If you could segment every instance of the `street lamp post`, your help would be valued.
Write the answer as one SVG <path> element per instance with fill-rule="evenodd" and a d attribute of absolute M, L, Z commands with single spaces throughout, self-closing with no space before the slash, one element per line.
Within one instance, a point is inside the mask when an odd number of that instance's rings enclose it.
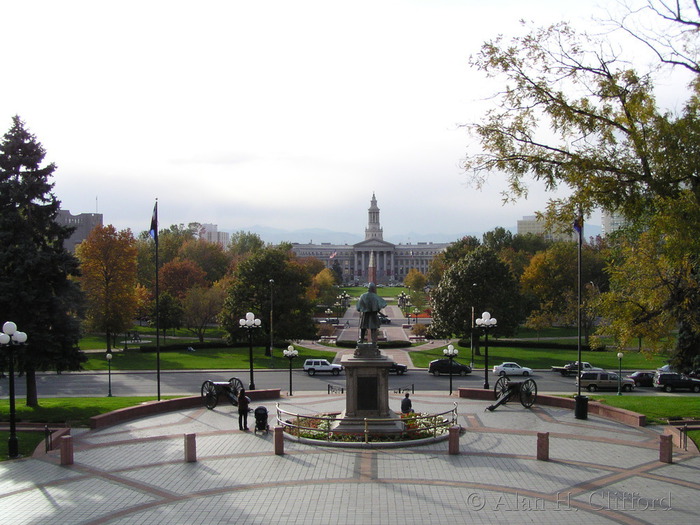
<path fill-rule="evenodd" d="M 334 305 L 334 306 L 336 309 L 336 317 L 340 323 L 341 316 L 342 318 L 342 313 L 341 308 L 342 310 L 342 305 L 340 301 L 340 296 L 337 298 L 339 299 Z"/>
<path fill-rule="evenodd" d="M 488 331 L 496 326 L 497 322 L 496 318 L 492 318 L 489 312 L 483 312 L 481 317 L 476 319 L 476 325 L 483 330 L 485 337 L 485 347 L 484 370 L 484 389 L 489 389 L 488 374 Z"/>
<path fill-rule="evenodd" d="M 249 390 L 255 390 L 253 360 L 253 356 L 252 333 L 254 329 L 259 328 L 261 324 L 261 320 L 255 317 L 255 315 L 251 312 L 247 312 L 245 318 L 239 320 L 239 325 L 243 328 L 247 330 L 249 342 L 249 353 L 250 377 Z"/>
<path fill-rule="evenodd" d="M 8 440 L 8 458 L 14 459 L 19 457 L 19 452 L 18 441 L 16 433 L 15 389 L 14 380 L 14 346 L 24 344 L 27 339 L 27 334 L 17 330 L 17 326 L 14 322 L 8 321 L 3 326 L 0 335 L 0 345 L 9 349 L 8 364 L 9 382 L 10 420 L 10 434 Z"/>
<path fill-rule="evenodd" d="M 414 324 L 417 324 L 417 320 L 419 312 L 420 312 L 418 308 L 416 307 L 413 308 L 414 320 Z"/>
<path fill-rule="evenodd" d="M 111 363 L 112 357 L 113 357 L 111 353 L 107 353 L 105 357 L 106 357 L 108 364 L 108 397 L 112 397 L 111 380 Z"/>
<path fill-rule="evenodd" d="M 292 396 L 292 360 L 298 356 L 298 352 L 293 345 L 289 345 L 283 352 L 284 356 L 289 359 L 289 395 Z"/>
<path fill-rule="evenodd" d="M 473 370 L 474 367 L 474 341 L 475 319 L 475 309 L 473 305 L 471 308 L 471 314 L 470 337 L 471 357 L 470 366 Z"/>
<path fill-rule="evenodd" d="M 623 357 L 623 353 L 618 351 L 617 355 L 619 363 L 618 376 L 618 387 L 617 396 L 622 395 L 621 392 L 621 362 Z"/>
<path fill-rule="evenodd" d="M 452 380 L 453 374 L 453 363 L 454 357 L 458 356 L 458 350 L 450 343 L 443 351 L 444 355 L 449 358 L 450 366 L 450 371 L 449 375 L 450 381 L 450 395 L 452 395 L 453 389 L 453 384 Z"/>

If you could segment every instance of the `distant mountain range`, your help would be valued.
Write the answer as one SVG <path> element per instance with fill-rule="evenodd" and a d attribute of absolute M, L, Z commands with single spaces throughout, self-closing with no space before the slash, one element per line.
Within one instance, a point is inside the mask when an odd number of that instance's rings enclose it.
<path fill-rule="evenodd" d="M 328 243 L 341 245 L 345 244 L 350 245 L 363 241 L 364 237 L 360 235 L 317 228 L 301 229 L 292 231 L 256 225 L 242 230 L 257 234 L 265 243 L 274 244 L 285 242 L 304 244 L 314 243 L 315 244 Z M 394 244 L 402 244 L 424 242 L 444 243 L 453 242 L 465 236 L 473 236 L 481 240 L 484 232 L 470 232 L 446 234 L 442 233 L 422 234 L 412 232 L 385 236 L 384 240 Z M 602 232 L 601 226 L 586 224 L 586 237 L 594 237 Z M 515 227 L 510 230 L 515 234 Z"/>

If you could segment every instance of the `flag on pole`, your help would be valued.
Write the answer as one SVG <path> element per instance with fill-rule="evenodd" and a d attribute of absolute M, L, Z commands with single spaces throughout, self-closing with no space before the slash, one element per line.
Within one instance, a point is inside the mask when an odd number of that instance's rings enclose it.
<path fill-rule="evenodd" d="M 149 231 L 149 234 L 157 243 L 158 239 L 158 217 L 157 200 L 154 207 L 151 223 Z"/>
<path fill-rule="evenodd" d="M 579 217 L 575 219 L 573 224 L 573 228 L 577 233 L 579 238 L 579 242 L 581 242 L 582 238 L 583 230 L 583 216 L 580 215 Z"/>

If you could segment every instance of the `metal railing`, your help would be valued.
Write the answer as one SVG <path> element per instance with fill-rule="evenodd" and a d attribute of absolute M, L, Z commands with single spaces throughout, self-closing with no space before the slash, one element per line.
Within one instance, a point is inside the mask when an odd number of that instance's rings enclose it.
<path fill-rule="evenodd" d="M 372 437 L 379 437 L 378 441 L 400 441 L 430 437 L 434 438 L 447 433 L 450 427 L 455 425 L 457 421 L 457 403 L 453 401 L 453 409 L 435 414 L 402 414 L 400 420 L 403 425 L 402 429 L 395 431 L 372 431 L 372 425 L 379 423 L 395 423 L 397 419 L 385 418 L 343 418 L 342 422 L 363 424 L 363 430 L 359 432 L 353 432 L 346 430 L 337 430 L 333 428 L 333 423 L 339 421 L 336 416 L 310 415 L 297 414 L 284 410 L 277 404 L 277 423 L 282 426 L 285 432 L 296 437 L 328 441 L 369 442 Z"/>
<path fill-rule="evenodd" d="M 415 393 L 414 384 L 410 384 L 402 387 L 396 387 L 393 389 L 393 393 L 398 394 L 404 393 L 405 392 L 409 392 L 413 395 Z"/>
<path fill-rule="evenodd" d="M 332 394 L 343 394 L 344 392 L 344 387 L 335 385 L 329 384 L 327 386 L 327 392 L 329 395 Z"/>

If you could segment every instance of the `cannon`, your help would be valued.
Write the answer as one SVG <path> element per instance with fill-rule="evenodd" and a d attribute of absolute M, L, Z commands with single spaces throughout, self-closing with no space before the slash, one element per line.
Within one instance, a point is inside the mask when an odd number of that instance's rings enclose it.
<path fill-rule="evenodd" d="M 232 377 L 226 382 L 220 382 L 208 380 L 204 381 L 201 388 L 201 395 L 205 405 L 209 410 L 213 409 L 217 406 L 220 396 L 226 396 L 233 406 L 237 406 L 238 402 L 237 398 L 239 393 L 244 387 L 242 382 L 239 378 Z"/>
<path fill-rule="evenodd" d="M 506 375 L 498 379 L 495 385 L 494 390 L 497 402 L 489 406 L 486 410 L 492 411 L 501 405 L 506 403 L 517 396 L 524 407 L 529 409 L 534 403 L 537 396 L 537 385 L 533 379 L 528 379 L 523 382 L 510 381 Z"/>

